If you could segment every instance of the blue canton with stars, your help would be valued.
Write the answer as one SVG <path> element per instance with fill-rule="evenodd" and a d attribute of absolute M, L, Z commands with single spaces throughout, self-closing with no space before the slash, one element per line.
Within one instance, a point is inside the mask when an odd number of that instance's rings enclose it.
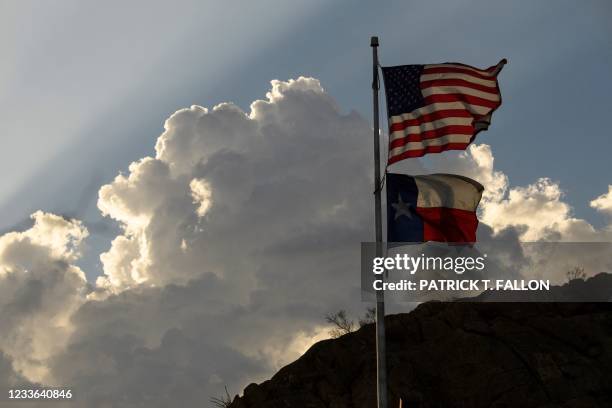
<path fill-rule="evenodd" d="M 408 175 L 391 173 L 386 173 L 387 199 L 387 242 L 423 242 L 424 238 L 424 226 L 422 218 L 416 212 L 418 196 L 418 189 L 414 177 Z"/>
<path fill-rule="evenodd" d="M 419 108 L 424 106 L 424 99 L 421 92 L 420 85 L 420 77 L 425 65 L 401 65 L 403 66 L 382 67 L 387 103 L 387 108 L 389 117 L 411 112 Z"/>

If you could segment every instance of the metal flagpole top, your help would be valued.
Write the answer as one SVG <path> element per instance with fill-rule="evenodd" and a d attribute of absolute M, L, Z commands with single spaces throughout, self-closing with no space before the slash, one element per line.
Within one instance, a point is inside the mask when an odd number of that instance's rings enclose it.
<path fill-rule="evenodd" d="M 371 39 L 370 43 L 371 47 L 378 47 L 379 45 L 379 40 L 377 36 L 372 36 Z"/>

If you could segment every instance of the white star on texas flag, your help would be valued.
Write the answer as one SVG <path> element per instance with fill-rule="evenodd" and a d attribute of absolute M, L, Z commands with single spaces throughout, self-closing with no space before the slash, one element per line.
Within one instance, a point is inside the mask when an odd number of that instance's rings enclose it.
<path fill-rule="evenodd" d="M 411 207 L 410 203 L 404 202 L 403 201 L 401 197 L 402 196 L 398 194 L 398 201 L 390 205 L 395 209 L 395 215 L 394 219 L 396 220 L 402 215 L 406 216 L 410 219 L 412 219 Z"/>

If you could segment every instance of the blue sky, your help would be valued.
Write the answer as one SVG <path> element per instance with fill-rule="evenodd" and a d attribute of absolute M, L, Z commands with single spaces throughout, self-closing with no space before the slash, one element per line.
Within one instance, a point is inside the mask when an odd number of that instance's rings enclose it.
<path fill-rule="evenodd" d="M 491 66 L 504 56 L 510 60 L 500 77 L 504 103 L 494 117 L 492 128 L 477 139 L 492 146 L 497 168 L 508 174 L 512 185 L 524 185 L 544 176 L 559 181 L 576 215 L 600 226 L 603 220 L 588 205 L 589 201 L 606 191 L 609 183 L 611 142 L 607 121 L 610 111 L 612 59 L 612 6 L 606 0 L 524 2 L 459 1 L 385 2 L 383 8 L 372 2 L 345 1 L 261 2 L 254 3 L 185 1 L 176 3 L 131 2 L 123 5 L 70 1 L 51 3 L 7 2 L 0 4 L 0 44 L 4 61 L 0 68 L 0 115 L 3 125 L 0 165 L 0 229 L 25 228 L 28 215 L 39 208 L 84 219 L 92 233 L 85 263 L 92 267 L 115 233 L 113 222 L 103 222 L 95 205 L 99 186 L 109 181 L 132 161 L 153 153 L 154 141 L 163 129 L 163 121 L 175 110 L 195 104 L 207 106 L 230 100 L 247 110 L 250 101 L 263 98 L 271 79 L 287 79 L 303 75 L 316 77 L 344 110 L 355 109 L 370 121 L 370 34 L 381 37 L 380 57 L 382 65 L 458 61 L 478 66 Z"/>

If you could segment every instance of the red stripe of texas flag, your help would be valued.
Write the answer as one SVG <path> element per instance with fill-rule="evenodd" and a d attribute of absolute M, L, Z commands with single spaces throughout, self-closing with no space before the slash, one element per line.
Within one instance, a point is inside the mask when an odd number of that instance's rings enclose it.
<path fill-rule="evenodd" d="M 478 220 L 475 212 L 458 209 L 442 207 L 425 208 L 417 207 L 415 212 L 423 219 L 423 241 L 456 242 L 460 242 L 469 243 L 476 242 L 476 231 L 478 224 Z"/>

